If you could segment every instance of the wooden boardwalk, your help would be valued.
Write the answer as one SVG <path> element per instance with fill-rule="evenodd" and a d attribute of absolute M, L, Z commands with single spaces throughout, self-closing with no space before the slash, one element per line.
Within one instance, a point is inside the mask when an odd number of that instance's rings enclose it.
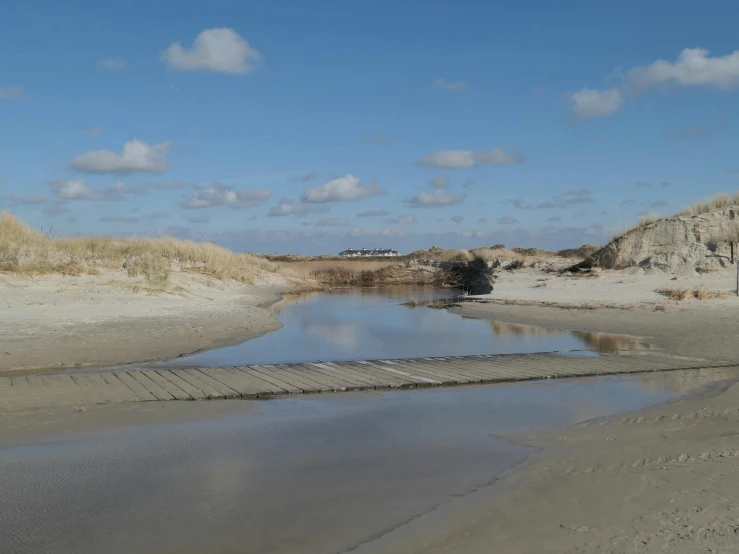
<path fill-rule="evenodd" d="M 477 384 L 572 377 L 623 374 L 687 369 L 739 367 L 739 364 L 720 363 L 704 360 L 671 358 L 655 355 L 624 355 L 576 356 L 559 353 L 493 355 L 289 364 L 180 369 L 131 369 L 124 371 L 86 372 L 0 376 L 0 411 L 50 406 L 82 406 L 94 404 L 147 401 L 219 399 L 235 398 L 256 399 L 283 395 L 324 392 L 375 390 Z"/>

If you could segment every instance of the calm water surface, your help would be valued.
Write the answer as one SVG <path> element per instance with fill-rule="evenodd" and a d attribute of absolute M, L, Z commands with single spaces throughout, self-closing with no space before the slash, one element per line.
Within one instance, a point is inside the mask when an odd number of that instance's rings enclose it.
<path fill-rule="evenodd" d="M 412 308 L 401 304 L 410 300 L 439 298 L 450 294 L 436 289 L 399 287 L 397 288 L 356 290 L 317 294 L 288 296 L 275 310 L 284 327 L 277 331 L 232 347 L 222 348 L 164 362 L 153 363 L 148 366 L 219 366 L 361 359 L 421 357 L 485 354 L 523 353 L 562 350 L 592 349 L 598 351 L 617 349 L 643 349 L 649 346 L 628 337 L 595 333 L 586 333 L 468 318 L 447 311 L 420 307 Z"/>
<path fill-rule="evenodd" d="M 138 427 L 62 440 L 51 437 L 33 445 L 0 447 L 0 553 L 141 554 L 229 553 L 240 554 L 327 554 L 347 551 L 457 497 L 490 484 L 501 471 L 522 460 L 530 450 L 494 438 L 493 434 L 518 429 L 568 424 L 662 401 L 706 382 L 730 376 L 722 372 L 690 371 L 657 374 L 407 391 L 313 395 L 258 402 L 239 401 L 245 412 L 210 420 Z M 182 411 L 195 403 L 180 403 Z M 122 409 L 114 405 L 99 409 Z"/>

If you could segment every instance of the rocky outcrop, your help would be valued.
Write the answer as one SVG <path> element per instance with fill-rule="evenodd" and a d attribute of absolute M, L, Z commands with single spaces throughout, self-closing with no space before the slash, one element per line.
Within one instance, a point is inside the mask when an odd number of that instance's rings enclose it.
<path fill-rule="evenodd" d="M 629 231 L 617 238 L 582 262 L 571 267 L 570 271 L 580 271 L 597 267 L 616 270 L 631 269 L 635 272 L 684 274 L 709 272 L 723 269 L 731 265 L 732 251 L 730 243 L 716 238 L 736 233 L 739 223 L 739 206 L 731 206 L 700 215 L 674 217 L 653 222 Z"/>

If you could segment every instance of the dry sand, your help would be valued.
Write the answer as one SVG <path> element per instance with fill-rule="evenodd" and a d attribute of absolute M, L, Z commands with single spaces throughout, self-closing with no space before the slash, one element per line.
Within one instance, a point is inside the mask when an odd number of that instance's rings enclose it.
<path fill-rule="evenodd" d="M 280 322 L 265 308 L 278 299 L 276 292 L 285 286 L 279 279 L 256 286 L 246 286 L 186 273 L 173 272 L 165 293 L 154 295 L 132 290 L 130 285 L 138 283 L 121 272 L 108 272 L 98 276 L 65 277 L 57 275 L 30 279 L 0 275 L 0 371 L 76 367 L 102 367 L 174 357 L 206 349 L 238 343 L 278 328 Z"/>
<path fill-rule="evenodd" d="M 739 552 L 739 368 L 736 377 L 703 393 L 608 420 L 596 420 L 574 427 L 528 436 L 505 437 L 510 441 L 542 448 L 524 464 L 506 474 L 497 484 L 444 506 L 359 549 L 359 553 L 521 553 L 569 552 L 598 553 L 660 553 Z M 597 278 L 550 277 L 546 287 L 536 287 L 543 274 L 532 271 L 504 274 L 487 304 L 465 304 L 459 311 L 467 315 L 570 329 L 624 333 L 645 337 L 670 353 L 737 360 L 739 332 L 739 300 L 735 296 L 717 300 L 670 302 L 651 291 L 662 286 L 693 287 L 704 283 L 708 289 L 730 291 L 734 284 L 734 274 L 671 281 L 671 277 L 641 276 L 607 273 Z M 654 311 L 661 305 L 667 311 Z"/>

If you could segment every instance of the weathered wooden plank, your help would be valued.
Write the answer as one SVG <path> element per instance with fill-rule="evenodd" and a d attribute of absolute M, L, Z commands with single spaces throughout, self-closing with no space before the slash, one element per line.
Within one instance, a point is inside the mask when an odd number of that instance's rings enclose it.
<path fill-rule="evenodd" d="M 156 396 L 144 387 L 127 372 L 117 372 L 117 373 L 108 374 L 117 378 L 133 392 L 140 400 L 145 401 L 157 400 Z"/>
<path fill-rule="evenodd" d="M 320 384 L 322 392 L 337 392 L 349 390 L 355 385 L 318 371 L 318 368 L 311 363 L 304 364 L 291 364 L 293 371 L 301 374 L 305 374 L 307 377 Z M 268 371 L 268 366 L 265 366 L 264 370 Z"/>
<path fill-rule="evenodd" d="M 433 358 L 425 359 L 414 360 L 414 364 L 417 364 L 421 367 L 428 367 L 429 370 L 441 372 L 451 376 L 459 376 L 464 379 L 468 380 L 472 383 L 476 383 L 488 381 L 490 377 L 488 373 L 472 369 L 452 363 L 448 360 L 439 358 Z"/>
<path fill-rule="evenodd" d="M 175 398 L 174 395 L 170 394 L 167 390 L 145 375 L 140 371 L 129 371 L 128 374 L 139 383 L 159 400 L 170 400 Z"/>
<path fill-rule="evenodd" d="M 328 372 L 339 376 L 347 374 L 367 384 L 367 386 L 376 388 L 378 387 L 387 388 L 387 381 L 365 371 L 360 371 L 340 362 L 321 362 L 322 366 L 318 371 Z"/>
<path fill-rule="evenodd" d="M 254 385 L 248 379 L 239 372 L 231 372 L 221 366 L 216 368 L 199 368 L 199 371 L 214 380 L 237 393 L 238 397 L 245 398 L 257 398 L 258 394 L 264 391 Z"/>
<path fill-rule="evenodd" d="M 357 362 L 364 365 L 370 365 L 376 368 L 413 380 L 419 385 L 440 385 L 441 381 L 403 371 L 379 364 L 365 361 L 366 362 Z"/>
<path fill-rule="evenodd" d="M 175 386 L 178 387 L 184 391 L 192 398 L 198 400 L 207 398 L 208 394 L 187 380 L 184 379 L 180 376 L 169 370 L 154 370 L 158 374 L 164 379 L 170 382 Z"/>
<path fill-rule="evenodd" d="M 342 368 L 346 367 L 354 370 L 360 373 L 366 373 L 388 384 L 388 388 L 408 388 L 415 387 L 417 383 L 411 379 L 392 374 L 365 363 L 361 363 L 352 361 L 342 361 L 340 363 Z"/>
<path fill-rule="evenodd" d="M 177 376 L 203 392 L 206 398 L 211 398 L 215 399 L 224 397 L 221 392 L 210 384 L 210 378 L 207 383 L 206 380 L 207 376 L 200 373 L 185 369 L 179 369 L 175 370 L 170 370 L 172 374 Z"/>
<path fill-rule="evenodd" d="M 468 384 L 481 381 L 477 377 L 462 374 L 462 372 L 456 373 L 448 372 L 430 364 L 423 364 L 419 362 L 407 362 L 396 360 L 381 360 L 381 363 L 388 365 L 390 367 L 397 368 L 407 372 L 416 374 L 440 381 L 444 385 L 451 385 Z"/>
<path fill-rule="evenodd" d="M 322 362 L 313 362 L 307 365 L 313 368 L 317 371 L 324 371 L 325 375 L 340 382 L 346 383 L 349 388 L 359 389 L 368 387 L 368 381 L 361 377 L 353 375 L 341 365 L 339 365 L 332 367 Z"/>
<path fill-rule="evenodd" d="M 263 390 L 265 395 L 271 394 L 272 395 L 300 394 L 304 391 L 300 387 L 269 375 L 269 370 L 265 371 L 262 366 L 256 365 L 251 366 L 240 366 L 234 369 L 242 372 L 251 378 L 253 382 L 257 384 Z"/>
<path fill-rule="evenodd" d="M 143 376 L 151 380 L 168 393 L 173 398 L 177 400 L 192 400 L 193 397 L 180 387 L 163 377 L 155 371 L 146 370 L 138 372 Z"/>
<path fill-rule="evenodd" d="M 281 364 L 277 366 L 273 366 L 278 376 L 283 374 L 306 393 L 311 393 L 324 392 L 331 389 L 321 379 L 322 374 L 315 371 L 304 370 L 302 371 L 289 365 Z"/>
<path fill-rule="evenodd" d="M 263 398 L 287 394 L 287 392 L 281 387 L 276 386 L 272 383 L 263 379 L 259 378 L 258 374 L 251 374 L 242 367 L 228 367 L 220 368 L 234 375 L 234 378 L 238 379 L 242 386 L 251 391 L 248 396 L 243 396 L 246 398 Z"/>
<path fill-rule="evenodd" d="M 222 398 L 236 398 L 242 395 L 230 387 L 209 376 L 210 370 L 209 368 L 194 368 L 192 369 L 182 369 L 183 372 L 207 384 L 218 392 L 218 396 Z"/>

